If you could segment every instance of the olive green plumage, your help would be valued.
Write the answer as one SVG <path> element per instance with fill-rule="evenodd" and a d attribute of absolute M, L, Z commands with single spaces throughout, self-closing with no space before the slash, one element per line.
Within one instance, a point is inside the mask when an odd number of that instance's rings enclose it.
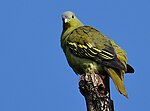
<path fill-rule="evenodd" d="M 126 88 L 125 90 L 124 81 L 124 74 L 127 73 L 133 73 L 134 69 L 129 65 L 126 62 L 127 59 L 125 51 L 121 49 L 118 45 L 116 45 L 114 41 L 104 35 L 100 32 L 94 28 L 90 26 L 84 26 L 77 18 L 72 12 L 68 11 L 62 14 L 63 26 L 63 31 L 61 37 L 61 47 L 62 47 L 65 54 L 68 62 L 76 74 L 90 74 L 94 73 L 99 74 L 105 74 L 107 73 L 112 79 L 118 91 L 122 94 L 127 97 Z"/>

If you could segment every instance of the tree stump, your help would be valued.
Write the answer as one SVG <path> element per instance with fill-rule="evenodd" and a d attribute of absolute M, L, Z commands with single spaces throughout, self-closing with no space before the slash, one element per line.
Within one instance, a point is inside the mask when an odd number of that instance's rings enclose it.
<path fill-rule="evenodd" d="M 114 111 L 113 101 L 111 100 L 110 95 L 109 78 L 109 77 L 105 75 L 106 76 L 95 74 L 88 74 L 84 75 L 81 75 L 79 82 L 79 88 L 81 93 L 84 97 L 86 102 L 87 110 L 88 111 Z"/>

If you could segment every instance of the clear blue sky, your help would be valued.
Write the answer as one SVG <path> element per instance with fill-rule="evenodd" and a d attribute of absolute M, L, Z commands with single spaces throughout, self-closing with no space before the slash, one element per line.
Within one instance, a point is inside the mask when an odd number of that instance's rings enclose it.
<path fill-rule="evenodd" d="M 128 57 L 128 62 L 134 67 L 136 71 L 134 75 L 126 75 L 125 79 L 125 83 L 129 96 L 128 100 L 117 92 L 111 81 L 111 94 L 114 101 L 115 111 L 145 111 L 149 110 L 150 102 L 150 81 L 149 83 L 150 76 L 150 58 L 150 0 L 108 0 L 97 0 L 93 1 L 77 0 L 73 1 L 69 0 L 7 0 L 1 0 L 0 3 L 0 111 L 86 111 L 85 101 L 78 89 L 78 81 L 79 77 L 75 75 L 71 68 L 68 65 L 64 55 L 60 47 L 60 35 L 62 30 L 61 13 L 68 10 L 75 12 L 78 17 L 84 24 L 93 26 L 100 30 L 104 34 L 113 39 L 124 49 L 126 50 Z"/>

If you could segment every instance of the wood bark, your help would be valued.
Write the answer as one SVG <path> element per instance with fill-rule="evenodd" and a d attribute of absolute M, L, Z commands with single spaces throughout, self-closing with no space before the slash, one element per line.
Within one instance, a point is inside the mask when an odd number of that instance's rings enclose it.
<path fill-rule="evenodd" d="M 114 111 L 113 101 L 111 100 L 110 95 L 109 78 L 109 77 L 105 75 L 106 76 L 101 76 L 97 74 L 88 74 L 90 75 L 86 74 L 88 75 L 81 75 L 79 82 L 79 88 L 81 93 L 84 97 L 86 102 L 87 110 L 88 111 Z"/>

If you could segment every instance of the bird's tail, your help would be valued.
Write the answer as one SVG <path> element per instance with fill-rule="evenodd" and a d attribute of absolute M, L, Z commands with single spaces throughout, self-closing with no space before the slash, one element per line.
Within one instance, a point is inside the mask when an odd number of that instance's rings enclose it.
<path fill-rule="evenodd" d="M 134 69 L 131 65 L 127 64 L 127 72 L 125 73 L 134 73 Z"/>
<path fill-rule="evenodd" d="M 127 98 L 128 98 L 128 96 L 126 92 L 126 90 L 124 84 L 124 72 L 119 70 L 117 70 L 110 68 L 105 68 L 106 71 L 112 79 L 115 85 L 117 90 Z"/>

